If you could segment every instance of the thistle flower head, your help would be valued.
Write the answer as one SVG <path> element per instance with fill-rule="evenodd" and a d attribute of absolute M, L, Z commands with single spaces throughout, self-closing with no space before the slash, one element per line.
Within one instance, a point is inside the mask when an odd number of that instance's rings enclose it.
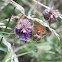
<path fill-rule="evenodd" d="M 22 20 L 20 19 L 21 24 L 17 25 L 15 28 L 16 35 L 17 35 L 22 38 L 26 39 L 25 40 L 29 38 L 32 30 L 31 31 L 30 25 L 31 27 L 31 24 L 28 19 L 24 19 Z"/>
<path fill-rule="evenodd" d="M 43 13 L 44 18 L 47 20 L 48 20 L 49 24 L 51 24 L 56 22 L 58 17 L 59 17 L 58 12 L 59 14 L 58 10 L 49 9 L 45 9 Z"/>

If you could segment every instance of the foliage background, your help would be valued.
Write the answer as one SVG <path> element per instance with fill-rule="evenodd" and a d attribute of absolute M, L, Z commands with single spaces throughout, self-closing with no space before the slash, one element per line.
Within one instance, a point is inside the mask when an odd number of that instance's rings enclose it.
<path fill-rule="evenodd" d="M 17 56 L 19 61 L 20 62 L 52 62 L 50 61 L 54 62 L 56 61 L 61 62 L 62 60 L 62 21 L 61 19 L 57 19 L 59 20 L 55 23 L 50 25 L 52 26 L 49 27 L 51 27 L 56 30 L 56 31 L 60 36 L 61 40 L 59 42 L 56 36 L 47 29 L 49 28 L 44 27 L 47 31 L 47 36 L 43 38 L 40 42 L 37 43 L 32 40 L 32 39 L 31 37 L 28 41 L 27 39 L 27 43 L 24 43 L 24 39 L 22 39 L 17 36 L 16 35 L 16 39 L 14 47 L 12 47 L 13 49 L 13 50 Z M 16 33 L 12 32 L 14 33 L 10 33 L 14 28 L 16 24 L 17 20 L 17 19 L 12 20 L 14 21 L 10 21 L 10 19 L 12 16 L 12 15 L 16 16 L 20 13 L 15 7 L 10 4 L 9 4 L 1 11 L 0 12 L 0 62 L 6 62 L 4 61 L 8 59 L 8 55 L 9 56 L 11 55 L 9 54 L 10 52 L 8 54 L 8 49 L 9 45 L 8 48 L 5 44 L 3 39 L 2 38 L 2 37 L 7 40 L 5 41 L 8 42 L 12 45 L 11 46 L 13 46 L 14 38 L 14 34 Z M 51 1 L 54 5 L 55 9 L 57 9 L 61 12 L 59 13 L 62 13 L 62 1 L 60 0 L 43 0 L 40 2 L 48 6 L 51 6 Z M 22 6 L 23 6 L 25 10 L 25 14 L 28 15 L 28 13 L 31 7 L 27 4 L 25 3 L 28 2 L 32 5 L 34 6 L 34 2 L 31 0 L 13 0 L 16 2 Z M 47 23 L 49 22 L 45 21 L 41 15 L 43 12 L 45 8 L 43 8 L 42 6 L 41 11 L 37 8 L 41 6 L 38 5 L 37 6 L 36 5 L 32 11 L 31 15 L 35 15 L 35 17 L 43 20 Z M 1 5 L 5 2 L 1 0 L 0 0 L 0 6 L 3 6 Z M 12 60 L 8 61 L 8 62 L 12 62 L 10 61 Z M 38 22 L 33 22 L 36 23 Z M 37 13 L 36 11 L 37 9 Z"/>

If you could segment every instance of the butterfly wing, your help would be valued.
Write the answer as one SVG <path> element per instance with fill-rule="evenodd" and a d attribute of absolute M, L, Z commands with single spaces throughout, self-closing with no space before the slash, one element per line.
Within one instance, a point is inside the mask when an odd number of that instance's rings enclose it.
<path fill-rule="evenodd" d="M 33 40 L 36 41 L 36 42 L 41 40 L 46 34 L 47 33 L 45 29 L 42 27 L 38 25 L 34 25 L 32 30 Z"/>

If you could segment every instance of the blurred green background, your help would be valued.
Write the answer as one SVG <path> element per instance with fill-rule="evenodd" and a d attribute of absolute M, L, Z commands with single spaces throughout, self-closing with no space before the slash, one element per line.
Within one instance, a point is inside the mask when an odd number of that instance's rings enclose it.
<path fill-rule="evenodd" d="M 32 38 L 28 39 L 26 44 L 25 42 L 24 44 L 24 39 L 22 39 L 17 36 L 16 35 L 15 42 L 14 41 L 14 34 L 16 33 L 12 32 L 14 33 L 10 33 L 15 27 L 17 20 L 18 19 L 15 19 L 11 21 L 10 19 L 12 16 L 12 15 L 16 16 L 21 13 L 13 6 L 14 5 L 8 4 L 4 9 L 0 11 L 0 62 L 6 62 L 4 61 L 8 59 L 8 54 L 9 56 L 8 52 L 8 48 L 9 46 L 6 46 L 3 39 L 2 38 L 2 37 L 7 40 L 5 41 L 8 42 L 12 45 L 11 46 L 13 46 L 13 42 L 15 43 L 14 47 L 12 47 L 13 49 L 13 50 L 17 56 L 19 61 L 20 62 L 55 62 L 59 61 L 57 62 L 62 62 L 62 21 L 59 17 L 58 20 L 58 21 L 50 26 L 51 28 L 55 29 L 55 30 L 60 36 L 60 41 L 58 41 L 57 37 L 53 34 L 55 33 L 51 33 L 48 28 L 44 27 L 47 31 L 47 35 L 39 42 L 37 43 L 32 40 Z M 30 9 L 33 8 L 31 14 L 31 16 L 33 16 L 37 18 L 41 19 L 46 22 L 47 23 L 49 23 L 45 20 L 44 20 L 42 14 L 45 8 L 35 3 L 31 0 L 13 0 L 16 2 L 22 6 L 23 6 L 25 10 L 25 14 L 28 16 Z M 54 8 L 59 10 L 61 14 L 62 12 L 62 0 L 36 0 L 41 2 L 39 3 L 42 3 L 48 6 L 54 6 Z M 4 1 L 2 0 L 0 0 L 0 8 L 4 3 Z M 7 61 L 10 62 L 11 62 L 11 60 Z M 33 23 L 37 23 L 39 22 L 35 22 Z"/>

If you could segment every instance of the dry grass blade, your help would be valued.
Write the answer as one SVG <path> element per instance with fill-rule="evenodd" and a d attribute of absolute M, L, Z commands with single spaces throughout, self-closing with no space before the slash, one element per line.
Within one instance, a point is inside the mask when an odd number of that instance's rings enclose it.
<path fill-rule="evenodd" d="M 14 62 L 19 62 L 17 57 L 16 56 L 16 55 L 13 50 L 10 43 L 6 41 L 6 38 L 3 38 L 3 43 L 7 46 L 8 50 L 8 53 L 11 49 L 10 56 L 12 56 L 11 59 L 12 61 L 14 58 Z M 0 35 L 0 37 L 1 37 L 1 36 Z"/>

